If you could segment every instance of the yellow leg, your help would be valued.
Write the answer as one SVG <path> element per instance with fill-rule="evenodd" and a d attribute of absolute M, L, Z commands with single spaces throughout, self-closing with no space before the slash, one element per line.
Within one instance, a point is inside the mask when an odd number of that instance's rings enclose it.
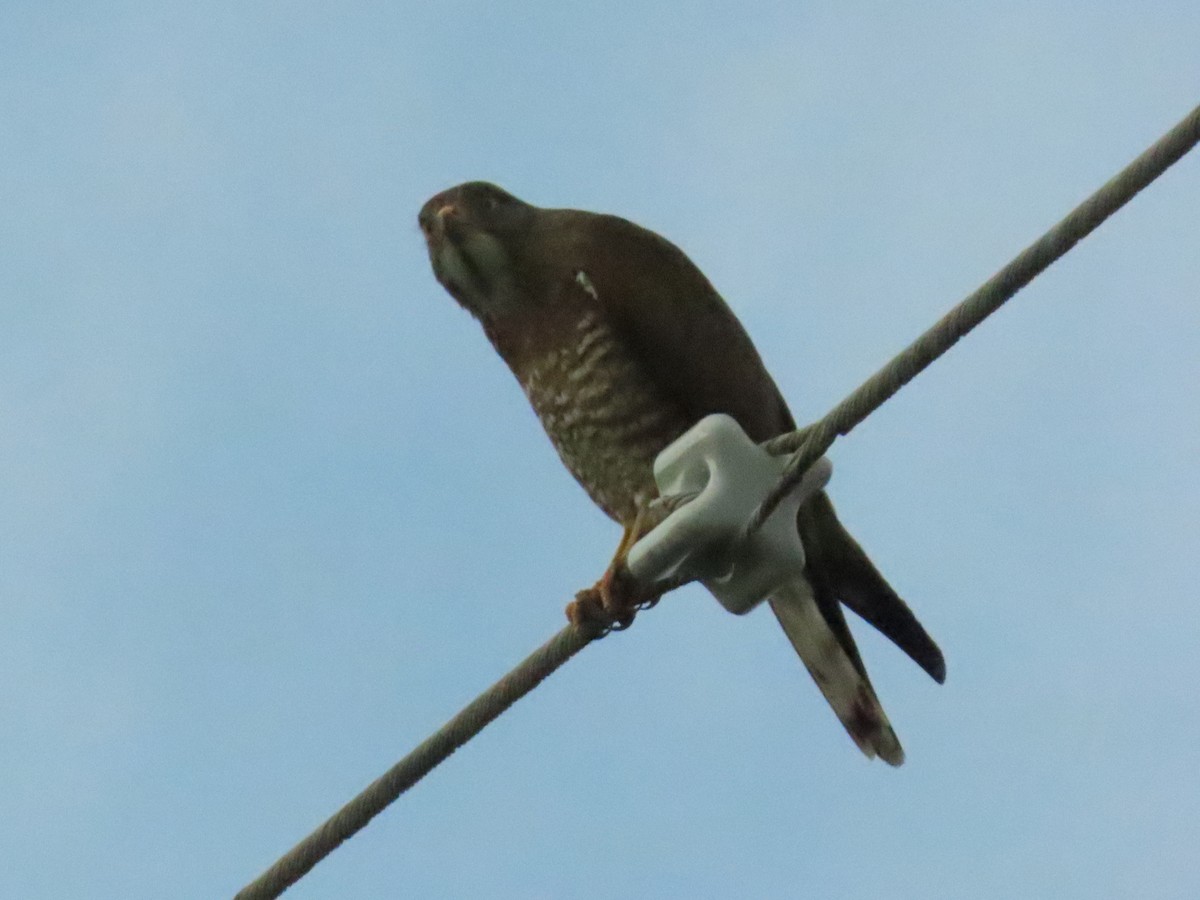
<path fill-rule="evenodd" d="M 647 508 L 639 503 L 633 522 L 624 525 L 622 536 L 610 563 L 600 580 L 591 588 L 578 593 L 574 602 L 568 605 L 566 612 L 569 620 L 578 626 L 587 621 L 607 623 L 609 627 L 625 628 L 631 623 L 638 608 L 639 601 L 625 567 L 626 557 L 633 546 L 643 535 L 642 530 L 647 518 Z"/>
<path fill-rule="evenodd" d="M 623 564 L 629 552 L 639 539 L 643 536 L 642 529 L 647 518 L 647 508 L 643 505 L 639 505 L 632 523 L 624 525 L 622 537 L 615 552 L 609 569 Z"/>

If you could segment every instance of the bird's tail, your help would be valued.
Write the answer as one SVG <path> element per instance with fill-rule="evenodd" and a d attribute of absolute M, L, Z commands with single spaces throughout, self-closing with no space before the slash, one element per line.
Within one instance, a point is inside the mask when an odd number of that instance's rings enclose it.
<path fill-rule="evenodd" d="M 939 683 L 945 682 L 946 664 L 941 651 L 909 608 L 882 576 L 856 541 L 841 524 L 827 495 L 821 491 L 800 509 L 798 523 L 808 562 L 808 573 L 817 595 L 818 604 L 844 633 L 846 643 L 854 644 L 838 607 L 838 600 L 890 639 Z"/>
<path fill-rule="evenodd" d="M 770 604 L 783 629 L 809 672 L 853 740 L 868 758 L 880 757 L 892 766 L 900 766 L 904 759 L 903 749 L 859 661 L 852 658 L 818 605 L 809 581 L 801 575 L 772 594 Z"/>

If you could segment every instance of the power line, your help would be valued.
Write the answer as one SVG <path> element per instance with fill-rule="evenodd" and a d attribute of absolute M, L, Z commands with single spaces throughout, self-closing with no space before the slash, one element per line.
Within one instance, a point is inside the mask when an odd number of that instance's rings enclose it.
<path fill-rule="evenodd" d="M 601 628 L 588 629 L 569 625 L 561 631 L 478 697 L 281 858 L 257 879 L 237 894 L 235 900 L 263 900 L 277 897 L 409 788 L 585 646 L 603 633 Z"/>
<path fill-rule="evenodd" d="M 774 452 L 795 451 L 777 487 L 765 498 L 746 529 L 757 528 L 815 460 L 827 451 L 838 436 L 847 434 L 891 396 L 1103 222 L 1184 155 L 1200 140 L 1200 107 L 1196 108 L 1150 147 L 948 313 L 811 427 L 767 442 L 768 449 Z"/>
<path fill-rule="evenodd" d="M 814 461 L 915 376 L 1161 174 L 1200 141 L 1200 110 L 1198 106 L 1170 131 L 921 336 L 815 424 L 766 443 L 771 452 L 794 452 L 778 485 L 762 503 L 746 530 L 756 529 Z M 236 895 L 235 900 L 273 900 L 399 796 L 594 639 L 607 632 L 601 625 L 567 626 L 476 699 Z"/>

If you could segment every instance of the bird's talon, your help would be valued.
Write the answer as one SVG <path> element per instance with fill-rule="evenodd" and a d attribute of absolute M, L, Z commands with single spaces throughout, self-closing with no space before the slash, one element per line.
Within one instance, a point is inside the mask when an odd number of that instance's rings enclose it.
<path fill-rule="evenodd" d="M 566 614 L 570 623 L 580 628 L 594 628 L 604 631 L 609 628 L 611 619 L 605 608 L 599 592 L 595 586 L 578 592 L 574 600 L 567 605 Z"/>
<path fill-rule="evenodd" d="M 653 605 L 658 599 L 646 600 L 640 599 L 636 593 L 637 587 L 624 565 L 613 565 L 593 587 L 577 592 L 575 600 L 567 605 L 566 614 L 569 621 L 577 627 L 595 628 L 603 632 L 624 630 L 632 624 L 638 612 Z"/>
<path fill-rule="evenodd" d="M 638 603 L 637 608 L 638 611 L 642 611 L 651 609 L 655 607 L 663 596 L 659 593 L 658 595 L 645 599 Z"/>
<path fill-rule="evenodd" d="M 637 587 L 623 562 L 610 567 L 595 587 L 605 610 L 612 619 L 617 620 L 627 617 L 631 619 L 639 607 L 639 600 L 637 596 Z"/>
<path fill-rule="evenodd" d="M 625 630 L 631 626 L 636 614 L 632 612 L 626 615 L 614 619 L 608 627 L 608 631 L 621 631 Z"/>

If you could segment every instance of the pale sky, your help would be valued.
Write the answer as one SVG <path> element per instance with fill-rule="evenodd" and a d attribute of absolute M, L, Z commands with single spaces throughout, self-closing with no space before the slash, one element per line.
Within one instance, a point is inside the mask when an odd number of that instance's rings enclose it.
<path fill-rule="evenodd" d="M 414 217 L 426 197 L 461 180 L 487 177 L 532 203 L 616 212 L 667 235 L 692 255 L 742 318 L 800 420 L 816 418 L 1200 102 L 1200 7 L 1195 2 L 984 4 L 756 3 L 5 3 L 0 21 L 0 727 L 0 897 L 228 897 L 556 630 L 567 599 L 602 573 L 619 535 L 560 465 L 517 386 L 474 323 L 433 281 Z M 628 632 L 591 646 L 289 891 L 291 898 L 1014 898 L 1200 897 L 1200 552 L 1200 155 L 1193 153 L 835 448 L 831 493 L 844 520 L 944 649 L 949 677 L 941 688 L 861 622 L 853 622 L 869 671 L 909 756 L 900 770 L 864 760 L 841 729 L 767 612 L 732 618 L 697 586 L 672 595 Z"/>

